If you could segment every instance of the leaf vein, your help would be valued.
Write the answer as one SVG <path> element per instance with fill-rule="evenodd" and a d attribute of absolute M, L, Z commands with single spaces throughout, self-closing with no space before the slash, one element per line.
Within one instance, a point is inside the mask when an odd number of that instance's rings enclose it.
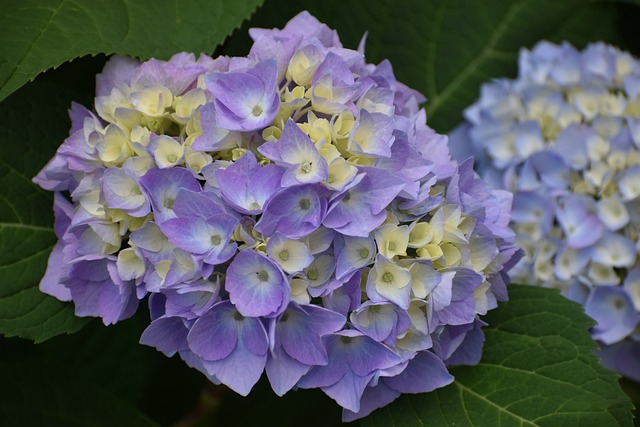
<path fill-rule="evenodd" d="M 412 402 L 411 399 L 408 399 L 408 401 L 409 405 L 416 416 L 416 418 L 420 424 L 420 426 L 424 426 L 424 424 L 418 412 Z"/>
<path fill-rule="evenodd" d="M 24 222 L 20 214 L 13 204 L 8 198 L 1 194 L 0 195 L 0 199 L 4 200 L 6 204 L 10 209 L 13 213 L 15 217 L 19 224 L 24 224 Z"/>
<path fill-rule="evenodd" d="M 10 228 L 25 229 L 33 231 L 38 231 L 45 232 L 54 233 L 54 230 L 50 227 L 32 225 L 21 223 L 0 223 L 0 229 L 5 228 Z"/>
<path fill-rule="evenodd" d="M 512 371 L 529 375 L 535 374 L 555 383 L 560 384 L 574 388 L 582 392 L 585 392 L 595 396 L 601 396 L 597 393 L 585 390 L 583 386 L 559 380 L 555 378 L 542 374 L 537 370 L 532 371 L 500 365 L 483 362 L 482 365 L 494 367 L 498 369 L 504 369 L 502 370 Z M 565 363 L 571 361 L 576 361 L 579 359 L 575 358 L 574 359 L 562 361 L 558 361 L 557 363 L 544 366 L 544 368 Z"/>
<path fill-rule="evenodd" d="M 40 39 L 50 25 L 65 1 L 66 0 L 59 0 L 59 3 L 56 7 L 52 8 L 52 12 L 47 21 L 38 34 L 27 49 L 22 57 L 19 61 L 15 63 L 15 67 L 2 84 L 3 89 L 10 80 L 14 77 L 27 57 L 31 52 L 33 48 Z"/>
<path fill-rule="evenodd" d="M 448 83 L 440 93 L 437 93 L 427 105 L 429 115 L 434 114 L 442 105 L 445 100 L 450 96 L 452 92 L 456 90 L 465 79 L 476 70 L 482 61 L 491 53 L 503 34 L 509 27 L 509 23 L 524 4 L 523 0 L 514 4 L 510 7 L 498 26 L 497 26 L 488 42 L 472 61 L 471 61 Z"/>
<path fill-rule="evenodd" d="M 48 246 L 48 247 L 33 253 L 28 256 L 9 263 L 4 264 L 0 264 L 0 269 L 6 268 L 22 263 L 40 255 L 40 254 L 45 253 L 51 250 L 51 246 Z M 15 294 L 11 294 L 0 298 L 0 299 L 13 296 Z"/>
<path fill-rule="evenodd" d="M 46 194 L 50 194 L 46 192 L 45 192 L 38 186 L 34 184 L 32 180 L 24 175 L 24 173 L 20 171 L 10 164 L 1 159 L 0 160 L 0 164 L 4 166 L 11 171 L 27 182 L 33 187 L 38 190 Z"/>
<path fill-rule="evenodd" d="M 507 414 L 520 421 L 521 424 L 535 426 L 539 427 L 539 425 L 528 420 L 510 411 L 503 407 L 488 399 L 484 396 L 463 385 L 459 381 L 455 381 L 454 384 L 461 389 L 461 395 L 463 391 L 474 396 L 483 401 L 489 405 L 495 407 L 498 411 L 503 412 Z M 464 398 L 462 398 L 463 404 L 464 406 Z M 465 414 L 467 413 L 465 409 Z"/>
<path fill-rule="evenodd" d="M 436 58 L 436 52 L 439 38 L 441 33 L 443 20 L 446 10 L 443 4 L 439 4 L 436 9 L 433 26 L 432 37 L 429 38 L 428 43 L 428 57 L 432 58 Z M 428 93 L 437 93 L 436 68 L 436 61 L 434 60 L 428 62 L 427 83 Z"/>

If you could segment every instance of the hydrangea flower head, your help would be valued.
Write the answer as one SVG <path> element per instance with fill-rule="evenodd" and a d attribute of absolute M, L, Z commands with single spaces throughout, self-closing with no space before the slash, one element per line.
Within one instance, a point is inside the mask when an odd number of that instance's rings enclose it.
<path fill-rule="evenodd" d="M 601 345 L 601 356 L 605 365 L 631 378 L 640 380 L 640 295 L 637 274 L 640 264 L 640 218 L 637 214 L 640 204 L 640 61 L 629 54 L 602 43 L 589 45 L 581 52 L 566 43 L 557 45 L 544 41 L 529 49 L 520 51 L 518 79 L 513 80 L 501 79 L 482 86 L 480 99 L 464 112 L 468 123 L 456 132 L 455 148 L 460 157 L 477 154 L 479 173 L 496 186 L 514 191 L 512 225 L 517 235 L 516 241 L 525 251 L 525 256 L 510 273 L 512 281 L 557 288 L 570 298 L 584 304 L 585 311 L 597 322 L 591 334 Z"/>
<path fill-rule="evenodd" d="M 97 80 L 96 112 L 73 105 L 71 134 L 34 181 L 55 193 L 56 232 L 59 237 L 40 289 L 60 299 L 74 301 L 77 315 L 101 317 L 108 324 L 132 316 L 141 300 L 148 297 L 152 320 L 140 340 L 170 356 L 176 354 L 214 382 L 223 384 L 246 396 L 264 372 L 278 396 L 297 388 L 320 388 L 342 406 L 345 421 L 362 417 L 405 393 L 428 392 L 452 382 L 447 365 L 477 363 L 480 357 L 483 323 L 478 317 L 506 298 L 506 273 L 518 255 L 509 227 L 510 193 L 491 189 L 473 173 L 469 164 L 458 166 L 449 156 L 445 138 L 427 127 L 425 112 L 417 107 L 425 98 L 395 80 L 389 63 L 367 64 L 362 51 L 344 48 L 335 32 L 304 11 L 280 30 L 252 29 L 253 45 L 248 57 L 211 57 L 177 54 L 167 62 L 154 60 L 143 63 L 120 57 L 111 58 Z"/>

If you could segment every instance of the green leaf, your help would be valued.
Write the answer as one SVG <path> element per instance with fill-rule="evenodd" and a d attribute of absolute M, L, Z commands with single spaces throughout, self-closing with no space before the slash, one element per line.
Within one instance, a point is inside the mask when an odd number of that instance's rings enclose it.
<path fill-rule="evenodd" d="M 120 53 L 145 59 L 151 57 L 166 59 L 173 54 L 182 51 L 199 52 L 210 52 L 260 4 L 261 0 L 209 0 L 187 1 L 161 0 L 9 0 L 0 2 L 0 27 L 3 33 L 0 49 L 0 101 L 44 70 L 85 55 Z"/>
<path fill-rule="evenodd" d="M 203 390 L 212 385 L 199 371 L 191 368 L 177 356 L 169 358 L 154 348 L 139 344 L 140 335 L 149 323 L 149 314 L 143 304 L 134 317 L 106 327 L 97 319 L 93 319 L 77 333 L 69 335 L 61 335 L 37 345 L 25 340 L 14 338 L 0 338 L 0 383 L 5 390 L 14 390 L 22 387 L 22 375 L 13 375 L 3 367 L 11 364 L 21 372 L 28 366 L 38 366 L 46 381 L 53 380 L 62 376 L 69 378 L 80 387 L 84 384 L 90 383 L 102 393 L 117 397 L 118 401 L 134 407 L 161 425 L 175 425 L 191 413 Z M 13 420 L 16 425 L 28 415 L 32 395 L 36 398 L 41 394 L 36 386 L 32 391 L 24 387 L 24 398 L 13 401 L 12 412 L 21 416 Z M 0 424 L 4 426 L 3 408 L 0 403 Z M 45 422 L 26 423 L 22 425 L 50 425 Z M 74 410 L 71 406 L 66 406 L 58 411 Z M 69 417 L 75 416 L 64 412 L 62 416 Z M 51 413 L 41 414 L 45 420 Z M 50 376 L 48 372 L 55 372 L 56 378 Z"/>
<path fill-rule="evenodd" d="M 398 80 L 422 92 L 428 99 L 426 106 L 429 125 L 441 133 L 447 132 L 462 120 L 462 110 L 478 98 L 481 83 L 498 77 L 516 77 L 518 52 L 521 47 L 530 47 L 543 38 L 558 42 L 566 39 L 581 49 L 589 41 L 603 40 L 631 50 L 639 47 L 633 31 L 640 17 L 640 7 L 613 1 L 601 2 L 578 0 L 456 0 L 422 0 L 386 1 L 352 0 L 347 5 L 341 0 L 305 0 L 294 2 L 283 0 L 269 0 L 240 32 L 226 46 L 231 54 L 242 54 L 246 51 L 249 40 L 241 35 L 251 26 L 268 27 L 281 26 L 295 14 L 306 8 L 322 22 L 337 30 L 344 45 L 350 48 L 355 48 L 365 32 L 369 31 L 365 52 L 368 62 L 375 63 L 387 58 L 391 61 Z"/>
<path fill-rule="evenodd" d="M 93 382 L 76 375 L 68 369 L 63 371 L 52 369 L 48 365 L 35 362 L 32 357 L 25 360 L 8 360 L 4 354 L 0 362 L 3 385 L 0 389 L 0 419 L 5 427 L 20 426 L 77 427 L 154 426 L 154 423 L 130 404 Z"/>
<path fill-rule="evenodd" d="M 53 155 L 68 133 L 70 122 L 66 111 L 73 99 L 87 102 L 91 97 L 95 68 L 86 66 L 87 61 L 80 61 L 61 70 L 71 72 L 89 72 L 86 76 L 74 77 L 71 82 L 64 80 L 60 71 L 45 74 L 35 82 L 25 87 L 0 104 L 0 334 L 27 338 L 40 342 L 58 334 L 76 332 L 87 320 L 74 317 L 72 304 L 62 302 L 39 291 L 38 284 L 46 269 L 48 256 L 56 238 L 52 228 L 53 213 L 51 193 L 42 190 L 30 181 Z"/>
<path fill-rule="evenodd" d="M 363 427 L 394 426 L 524 426 L 632 426 L 631 403 L 617 382 L 617 375 L 603 368 L 592 352 L 596 347 L 587 330 L 594 324 L 582 311 L 581 307 L 559 295 L 555 290 L 524 286 L 512 285 L 510 289 L 510 301 L 501 305 L 483 318 L 490 325 L 484 329 L 486 337 L 481 363 L 471 367 L 459 367 L 451 370 L 456 379 L 451 385 L 431 393 L 416 395 L 405 395 L 390 405 L 376 411 L 362 422 Z"/>

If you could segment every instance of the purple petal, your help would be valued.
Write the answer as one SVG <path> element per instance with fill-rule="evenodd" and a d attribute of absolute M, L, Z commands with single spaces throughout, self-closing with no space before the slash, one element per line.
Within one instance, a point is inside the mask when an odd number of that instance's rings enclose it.
<path fill-rule="evenodd" d="M 481 328 L 486 324 L 480 320 L 476 319 L 473 324 L 473 329 L 470 330 L 464 333 L 462 342 L 459 345 L 445 361 L 448 366 L 467 365 L 475 365 L 480 362 L 484 340 L 484 334 Z M 460 327 L 453 326 L 446 328 L 451 330 Z"/>
<path fill-rule="evenodd" d="M 277 324 L 277 331 L 281 343 L 286 352 L 296 360 L 307 365 L 323 365 L 327 363 L 327 355 L 325 347 L 320 338 L 323 335 L 335 332 L 345 324 L 345 318 L 341 315 L 332 311 L 311 305 L 299 307 L 291 304 Z"/>
<path fill-rule="evenodd" d="M 342 351 L 348 351 L 348 362 L 351 369 L 354 373 L 360 376 L 365 376 L 379 369 L 385 369 L 402 362 L 400 357 L 383 345 L 364 335 L 359 336 L 349 337 L 350 341 L 344 344 L 346 348 Z"/>
<path fill-rule="evenodd" d="M 320 195 L 325 191 L 319 186 L 311 184 L 284 188 L 277 192 L 267 203 L 261 218 L 254 228 L 266 236 L 272 236 L 276 231 L 287 237 L 295 239 L 306 236 L 316 230 L 324 219 L 327 207 L 326 199 Z"/>
<path fill-rule="evenodd" d="M 276 141 L 268 142 L 259 147 L 258 150 L 265 156 L 278 164 L 289 167 L 282 177 L 282 186 L 286 187 L 294 185 L 316 183 L 327 179 L 328 169 L 327 163 L 318 151 L 315 145 L 305 133 L 298 126 L 290 118 L 285 125 L 280 139 Z"/>
<path fill-rule="evenodd" d="M 140 344 L 151 346 L 168 355 L 173 355 L 176 351 L 188 350 L 187 336 L 188 330 L 184 323 L 183 319 L 176 317 L 162 317 L 151 322 L 141 335 Z"/>
<path fill-rule="evenodd" d="M 206 360 L 213 361 L 223 359 L 230 355 L 234 350 L 238 341 L 238 329 L 234 316 L 236 311 L 228 301 L 224 301 L 214 305 L 210 310 L 196 321 L 190 331 L 187 337 L 189 348 L 196 354 Z"/>
<path fill-rule="evenodd" d="M 233 352 L 225 358 L 217 361 L 205 361 L 204 364 L 208 372 L 213 375 L 224 384 L 244 397 L 248 394 L 260 378 L 265 367 L 267 355 L 256 355 L 247 349 L 240 339 L 237 346 Z"/>
<path fill-rule="evenodd" d="M 107 168 L 104 172 L 102 179 L 102 188 L 105 199 L 110 208 L 120 209 L 133 216 L 138 217 L 142 217 L 146 215 L 150 212 L 150 206 L 148 201 L 142 192 L 137 182 L 122 169 L 113 167 L 115 168 Z"/>
<path fill-rule="evenodd" d="M 261 356 L 267 353 L 269 346 L 267 333 L 261 321 L 256 318 L 244 317 L 239 323 L 239 338 L 250 352 L 256 355 Z"/>
<path fill-rule="evenodd" d="M 192 217 L 186 218 L 174 218 L 164 222 L 161 228 L 163 232 L 172 243 L 182 249 L 195 254 L 203 254 L 209 251 L 212 245 L 207 224 L 203 219 Z"/>
<path fill-rule="evenodd" d="M 117 268 L 114 262 L 107 265 L 112 280 L 103 282 L 103 285 L 100 291 L 99 299 L 98 303 L 100 315 L 105 325 L 114 324 L 133 315 L 137 309 L 138 303 L 135 293 L 135 287 L 132 281 L 122 282 L 117 275 Z"/>
<path fill-rule="evenodd" d="M 635 310 L 633 303 L 626 291 L 620 287 L 608 286 L 598 286 L 593 289 L 585 304 L 585 313 L 596 320 L 597 324 L 592 331 L 592 336 L 606 344 L 611 344 L 621 340 L 633 332 L 638 322 L 638 314 Z"/>
<path fill-rule="evenodd" d="M 154 219 L 158 224 L 176 216 L 173 210 L 179 189 L 186 189 L 195 192 L 201 191 L 200 185 L 191 172 L 183 168 L 175 168 L 161 169 L 155 168 L 149 170 L 145 175 L 140 178 L 140 182 L 152 205 L 154 214 Z"/>
<path fill-rule="evenodd" d="M 437 318 L 440 323 L 450 325 L 460 325 L 473 323 L 475 316 L 475 301 L 473 294 L 462 300 L 453 302 L 441 310 L 434 313 L 434 318 Z"/>
<path fill-rule="evenodd" d="M 361 237 L 367 237 L 371 231 L 380 225 L 387 218 L 385 210 L 405 185 L 405 183 L 384 171 L 373 168 L 360 168 L 366 174 L 356 185 L 346 191 L 342 197 L 333 201 L 322 224 L 328 227 L 347 235 Z"/>
<path fill-rule="evenodd" d="M 391 156 L 391 147 L 395 139 L 392 135 L 393 131 L 393 119 L 386 115 L 381 113 L 370 113 L 366 110 L 360 110 L 360 117 L 350 134 L 351 135 L 349 141 L 351 146 L 350 151 L 367 155 L 379 156 L 387 158 Z"/>
<path fill-rule="evenodd" d="M 390 403 L 399 397 L 401 393 L 387 386 L 383 381 L 379 381 L 376 386 L 370 386 L 366 387 L 361 397 L 359 411 L 355 412 L 343 408 L 342 419 L 343 422 L 350 422 L 364 417 L 368 415 L 376 409 L 383 407 Z"/>
<path fill-rule="evenodd" d="M 527 161 L 530 161 L 539 175 L 542 182 L 546 184 L 549 188 L 562 189 L 567 188 L 569 183 L 569 169 L 563 158 L 559 155 L 551 151 L 544 151 L 533 154 Z"/>
<path fill-rule="evenodd" d="M 105 65 L 101 73 L 96 76 L 96 96 L 108 96 L 111 92 L 113 88 L 119 88 L 129 86 L 134 75 L 140 64 L 137 60 L 131 58 L 118 55 L 113 55 Z"/>
<path fill-rule="evenodd" d="M 246 250 L 238 253 L 227 269 L 226 286 L 231 301 L 244 316 L 254 317 L 265 316 L 274 316 L 284 311 L 290 297 L 290 290 L 288 282 L 281 270 L 268 258 L 251 250 Z"/>
<path fill-rule="evenodd" d="M 596 215 L 590 212 L 589 206 L 593 201 L 580 196 L 568 196 L 560 201 L 561 205 L 557 208 L 556 217 L 567 237 L 568 246 L 575 248 L 582 248 L 593 245 L 601 236 L 604 228 L 598 219 Z"/>
<path fill-rule="evenodd" d="M 309 388 L 326 387 L 336 383 L 349 371 L 349 366 L 347 358 L 347 353 L 344 351 L 343 346 L 338 345 L 341 337 L 334 334 L 323 337 L 322 340 L 328 350 L 329 356 L 328 361 L 330 362 L 325 366 L 315 366 L 299 381 L 298 386 L 302 388 Z"/>
<path fill-rule="evenodd" d="M 315 85 L 322 77 L 331 76 L 334 83 L 350 85 L 354 83 L 354 79 L 353 74 L 344 60 L 334 53 L 329 51 L 324 61 L 320 64 L 313 77 L 312 84 Z"/>
<path fill-rule="evenodd" d="M 452 288 L 452 301 L 460 301 L 465 299 L 472 295 L 477 288 L 483 281 L 483 277 L 479 274 L 469 269 L 464 268 L 452 269 L 456 273 L 453 279 Z"/>
<path fill-rule="evenodd" d="M 238 132 L 226 130 L 220 127 L 217 120 L 215 103 L 211 102 L 201 107 L 200 112 L 200 120 L 203 131 L 201 135 L 192 142 L 191 149 L 195 151 L 219 151 L 232 149 L 238 147 L 242 137 Z"/>
<path fill-rule="evenodd" d="M 195 55 L 191 53 L 182 52 L 174 55 L 167 61 L 157 60 L 153 58 L 141 64 L 138 70 L 133 78 L 132 85 L 137 85 L 160 84 L 169 89 L 174 95 L 179 95 L 186 91 L 195 81 L 198 76 L 209 70 L 206 67 L 195 60 Z"/>
<path fill-rule="evenodd" d="M 263 166 L 258 165 L 255 155 L 248 150 L 241 158 L 225 169 L 219 169 L 214 172 L 223 198 L 240 212 L 248 214 L 256 214 L 261 212 L 264 205 L 280 187 L 280 182 L 284 171 L 281 167 L 271 164 Z"/>
<path fill-rule="evenodd" d="M 412 359 L 404 370 L 398 375 L 391 377 L 385 377 L 381 380 L 386 383 L 389 387 L 402 393 L 422 393 L 429 392 L 447 385 L 453 382 L 454 378 L 448 371 L 441 359 L 430 351 L 421 351 Z"/>
<path fill-rule="evenodd" d="M 281 348 L 276 348 L 273 355 L 268 358 L 266 364 L 266 372 L 273 390 L 278 396 L 282 396 L 294 387 L 301 377 L 309 371 L 311 366 L 299 362 L 291 357 Z"/>
<path fill-rule="evenodd" d="M 270 59 L 261 62 L 245 73 L 215 73 L 208 75 L 205 79 L 208 89 L 215 97 L 215 103 L 218 123 L 221 127 L 229 130 L 250 131 L 262 128 L 272 122 L 279 110 L 280 98 L 276 88 L 277 68 L 276 60 Z"/>
<path fill-rule="evenodd" d="M 408 316 L 404 310 L 397 312 L 394 308 L 395 304 L 379 303 L 374 303 L 368 300 L 359 308 L 351 313 L 350 319 L 354 326 L 363 333 L 377 341 L 381 342 L 392 336 L 395 341 L 395 335 L 399 332 L 404 332 L 409 325 L 410 321 Z M 405 325 L 402 331 L 398 331 L 398 324 L 400 312 L 404 314 Z"/>
<path fill-rule="evenodd" d="M 367 385 L 373 376 L 373 373 L 362 377 L 350 371 L 346 371 L 348 372 L 336 383 L 330 386 L 321 388 L 325 393 L 336 401 L 342 407 L 353 412 L 358 412 L 360 407 L 360 400 Z"/>
<path fill-rule="evenodd" d="M 60 283 L 64 265 L 63 260 L 63 249 L 64 245 L 62 241 L 58 241 L 53 248 L 48 260 L 47 268 L 45 273 L 39 284 L 39 289 L 43 292 L 56 298 L 62 301 L 70 301 L 72 297 L 71 291 L 67 287 Z"/>
<path fill-rule="evenodd" d="M 640 360 L 640 342 L 629 340 L 625 340 L 608 346 L 603 346 L 598 353 L 601 359 L 602 363 L 606 368 L 611 369 L 635 381 L 640 381 L 640 363 L 637 362 Z"/>
<path fill-rule="evenodd" d="M 198 217 L 205 220 L 215 215 L 226 213 L 223 202 L 215 195 L 208 191 L 193 191 L 181 188 L 177 192 L 173 209 L 176 216 L 181 217 Z"/>

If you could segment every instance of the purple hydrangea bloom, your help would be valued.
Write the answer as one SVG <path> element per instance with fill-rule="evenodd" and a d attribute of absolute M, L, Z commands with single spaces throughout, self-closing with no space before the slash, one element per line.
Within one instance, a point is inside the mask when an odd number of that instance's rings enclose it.
<path fill-rule="evenodd" d="M 475 153 L 479 173 L 494 185 L 514 192 L 514 206 L 511 225 L 516 233 L 516 240 L 526 254 L 510 273 L 513 281 L 560 289 L 568 298 L 584 304 L 585 312 L 598 322 L 591 334 L 600 344 L 603 364 L 636 380 L 639 374 L 622 366 L 636 347 L 640 307 L 637 279 L 640 218 L 636 215 L 640 199 L 640 158 L 636 104 L 640 79 L 640 61 L 629 54 L 602 43 L 591 44 L 581 52 L 566 43 L 559 45 L 541 41 L 529 51 L 524 48 L 520 53 L 518 78 L 514 80 L 501 79 L 482 86 L 480 99 L 465 111 L 467 122 L 453 133 L 452 142 L 459 160 Z"/>
<path fill-rule="evenodd" d="M 473 174 L 472 161 L 458 165 L 449 155 L 446 138 L 426 126 L 426 113 L 417 106 L 426 98 L 396 80 L 390 63 L 366 64 L 363 42 L 357 51 L 342 46 L 336 32 L 303 11 L 280 30 L 251 29 L 254 44 L 247 57 L 199 57 L 180 52 L 168 61 L 151 60 L 141 63 L 115 55 L 98 77 L 95 113 L 73 104 L 71 134 L 33 181 L 54 192 L 57 242 L 40 286 L 43 292 L 74 302 L 78 316 L 98 316 L 109 325 L 132 315 L 143 298 L 149 297 L 150 323 L 139 340 L 169 356 L 177 355 L 216 384 L 222 383 L 245 396 L 265 372 L 276 395 L 298 388 L 320 388 L 342 407 L 345 421 L 359 418 L 405 394 L 427 392 L 452 382 L 447 365 L 478 363 L 481 354 L 484 324 L 477 318 L 507 298 L 505 276 L 519 255 L 509 228 L 511 194 L 493 189 Z M 542 161 L 529 166 L 532 184 L 566 182 Z M 621 180 L 625 200 L 633 194 L 632 174 Z M 596 218 L 600 211 L 586 207 L 585 215 Z M 522 202 L 520 215 L 527 217 L 528 204 Z M 625 286 L 636 289 L 631 278 Z"/>

